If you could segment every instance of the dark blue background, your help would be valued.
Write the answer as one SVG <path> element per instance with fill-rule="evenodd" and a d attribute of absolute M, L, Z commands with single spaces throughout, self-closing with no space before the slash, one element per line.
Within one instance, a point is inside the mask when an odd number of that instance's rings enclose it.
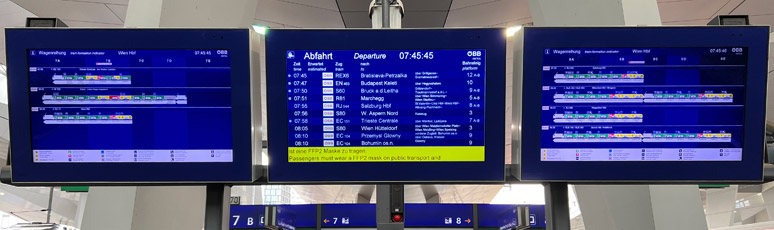
<path fill-rule="evenodd" d="M 738 162 L 545 162 L 540 160 L 541 135 L 537 135 L 541 129 L 541 100 L 524 100 L 523 106 L 521 168 L 521 180 L 542 181 L 744 181 L 761 181 L 762 173 L 766 86 L 766 73 L 768 46 L 768 27 L 662 27 L 640 28 L 612 28 L 526 28 L 524 32 L 524 87 L 523 94 L 525 98 L 542 94 L 543 55 L 546 48 L 560 48 L 564 47 L 583 48 L 625 47 L 649 48 L 670 47 L 719 47 L 746 47 L 749 61 L 747 70 L 746 91 L 743 98 L 734 97 L 734 102 L 745 102 L 744 122 L 743 160 Z M 693 62 L 700 63 L 701 58 L 693 58 Z"/>
<path fill-rule="evenodd" d="M 473 227 L 473 206 L 470 204 L 405 204 L 405 221 L 404 225 L 407 227 Z M 444 219 L 448 217 L 452 218 L 452 224 L 445 224 Z M 461 218 L 461 224 L 456 224 L 456 218 Z M 468 219 L 472 221 L 469 223 L 464 221 Z"/>
<path fill-rule="evenodd" d="M 264 205 L 231 205 L 229 215 L 229 228 L 235 229 L 242 228 L 261 228 L 264 226 L 259 222 L 264 215 Z M 247 218 L 253 218 L 253 225 L 248 225 Z M 239 219 L 234 218 L 235 214 L 239 216 Z"/>
<path fill-rule="evenodd" d="M 277 205 L 277 206 L 295 214 L 296 219 L 294 227 L 299 228 L 316 227 L 316 221 L 317 215 L 316 217 L 317 212 L 316 205 Z"/>
<path fill-rule="evenodd" d="M 615 104 L 597 105 L 590 103 L 586 105 L 578 105 L 580 104 L 551 106 L 550 110 L 546 111 L 540 115 L 543 122 L 553 122 L 553 115 L 578 111 L 578 114 L 586 114 L 590 111 L 594 114 L 612 114 L 616 111 L 621 111 L 625 114 L 634 114 L 633 110 L 638 114 L 643 114 L 642 123 L 614 123 L 610 122 L 604 123 L 555 123 L 558 125 L 590 125 L 607 124 L 658 125 L 662 124 L 667 125 L 689 124 L 694 125 L 734 125 L 743 119 L 744 111 L 742 106 L 730 107 L 723 106 L 695 108 L 697 107 L 686 108 L 680 104 L 676 103 L 669 105 L 649 105 L 641 107 L 635 107 L 622 104 Z M 606 106 L 606 109 L 591 109 L 591 106 L 598 107 Z M 694 118 L 692 119 L 681 119 L 683 118 Z"/>
<path fill-rule="evenodd" d="M 56 87 L 42 89 L 30 93 L 31 107 L 61 107 L 61 111 L 41 111 L 31 113 L 33 150 L 54 149 L 128 150 L 139 149 L 180 149 L 232 149 L 231 108 L 231 88 L 211 88 L 215 87 L 230 87 L 230 59 L 217 54 L 217 50 L 211 50 L 211 55 L 195 55 L 194 50 L 137 50 L 135 55 L 119 55 L 116 50 L 100 50 L 105 55 L 69 55 L 70 52 L 91 52 L 95 50 L 42 50 L 46 51 L 65 51 L 68 55 L 28 55 L 28 65 L 32 67 L 48 67 L 29 73 L 30 87 Z M 42 95 L 186 95 L 188 103 L 183 105 L 45 105 L 41 99 Z M 66 73 L 70 75 L 108 75 L 110 71 L 79 71 L 80 67 L 95 67 L 96 62 L 104 62 L 104 58 L 111 60 L 112 66 L 96 68 L 119 68 L 111 74 L 131 75 L 131 85 L 55 85 L 51 79 L 52 75 Z M 43 123 L 43 115 L 61 112 L 73 115 L 97 114 L 110 115 L 120 113 L 133 116 L 132 125 L 47 125 Z M 123 67 L 224 67 L 229 69 L 166 69 L 120 68 Z M 108 89 L 97 91 L 81 91 L 85 88 Z M 49 67 L 60 67 L 61 71 L 52 71 Z M 84 107 L 90 107 L 90 111 L 77 111 Z M 221 107 L 219 108 L 190 108 L 186 107 Z M 211 63 L 204 63 L 205 58 L 211 59 Z M 175 87 L 170 89 L 147 87 Z M 146 61 L 138 64 L 138 58 Z M 165 59 L 172 59 L 172 63 L 167 63 Z M 208 87 L 206 88 L 182 88 L 184 87 Z M 32 49 L 29 53 L 38 52 Z M 54 59 L 62 61 L 57 63 Z"/>
<path fill-rule="evenodd" d="M 508 212 L 512 214 L 512 211 L 522 205 L 502 204 L 477 204 L 479 227 L 494 228 L 499 228 L 505 224 L 506 219 L 502 218 Z M 540 228 L 546 228 L 545 209 L 545 205 L 526 205 L 529 206 L 530 216 L 534 217 L 536 223 L 531 223 L 529 227 Z M 507 221 L 511 221 L 509 217 Z"/>
<path fill-rule="evenodd" d="M 303 118 L 310 119 L 308 124 L 289 124 L 289 147 L 306 147 L 302 145 L 295 145 L 294 141 L 309 141 L 309 147 L 323 147 L 323 134 L 322 129 L 323 109 L 321 71 L 293 71 L 292 63 L 300 63 L 306 70 L 306 63 L 325 63 L 326 72 L 334 72 L 334 62 L 342 64 L 344 71 L 335 71 L 336 74 L 349 72 L 349 78 L 334 78 L 334 82 L 350 82 L 350 86 L 336 86 L 331 88 L 347 90 L 344 93 L 331 94 L 337 97 L 345 97 L 344 101 L 335 100 L 336 105 L 349 104 L 349 109 L 333 109 L 337 112 L 347 112 L 342 116 L 335 116 L 336 119 L 346 119 L 350 121 L 347 125 L 336 123 L 336 127 L 346 127 L 346 131 L 335 131 L 336 135 L 349 134 L 349 138 L 336 138 L 335 141 L 349 141 L 352 146 L 362 146 L 359 141 L 379 141 L 372 138 L 361 138 L 361 133 L 372 134 L 386 132 L 382 131 L 361 131 L 361 125 L 375 125 L 398 126 L 397 130 L 388 132 L 392 134 L 402 134 L 399 139 L 388 139 L 398 146 L 484 146 L 485 115 L 485 60 L 481 60 L 480 69 L 471 71 L 460 71 L 463 61 L 474 61 L 466 52 L 471 51 L 480 51 L 482 59 L 487 55 L 485 50 L 421 50 L 422 53 L 433 52 L 433 59 L 414 60 L 409 58 L 401 59 L 399 53 L 415 53 L 411 50 L 305 51 L 299 50 L 293 51 L 298 57 L 294 59 L 288 59 L 288 74 L 307 74 L 307 78 L 289 78 L 287 82 L 296 81 L 308 81 L 305 86 L 287 86 L 289 90 L 308 89 L 308 93 L 287 93 L 287 97 L 307 96 L 308 100 L 302 102 L 288 101 L 288 119 Z M 460 105 L 444 105 L 442 109 L 414 109 L 416 82 L 440 82 L 441 86 L 432 86 L 433 90 L 446 90 L 445 97 L 436 101 L 459 101 Z M 415 143 L 415 124 L 418 119 L 427 120 L 447 120 L 447 124 L 461 125 L 457 135 L 445 135 L 443 139 L 430 139 L 423 143 Z M 301 59 L 303 54 L 316 52 L 330 53 L 334 59 L 322 61 Z M 384 78 L 361 78 L 360 73 L 393 74 L 401 73 L 406 74 L 407 78 L 394 79 Z M 398 119 L 398 123 L 384 124 L 370 124 L 361 122 L 360 117 L 370 119 L 385 118 Z M 367 54 L 377 53 L 386 55 L 386 59 L 362 60 L 352 58 L 354 53 Z M 398 111 L 400 116 L 363 116 L 360 111 Z M 395 86 L 360 86 L 361 81 L 395 81 L 399 84 Z M 393 106 L 389 109 L 361 109 L 361 103 L 389 103 Z M 421 71 L 436 72 L 439 79 L 415 79 L 413 74 Z M 397 89 L 399 93 L 361 93 L 361 89 Z M 372 96 L 385 97 L 384 102 L 360 102 L 360 96 Z M 293 104 L 308 103 L 309 109 L 295 109 Z M 295 131 L 294 127 L 302 125 L 309 127 L 309 131 Z M 309 111 L 308 116 L 294 116 L 294 111 Z M 370 63 L 366 71 L 360 71 L 360 63 Z M 477 108 L 470 108 L 468 103 L 476 103 L 482 105 Z M 475 73 L 481 76 L 474 78 L 468 77 L 466 73 Z M 296 138 L 296 134 L 309 134 L 307 138 Z M 470 87 L 479 88 L 480 92 L 469 92 Z M 414 116 L 415 112 L 427 113 L 427 116 Z M 476 131 L 469 132 L 468 125 L 472 125 Z M 470 122 L 469 118 L 479 119 L 481 122 Z M 480 99 L 471 100 L 469 96 L 476 96 Z M 473 81 L 473 85 L 467 85 L 468 80 Z M 474 133 L 471 138 L 468 133 Z M 468 144 L 470 139 L 474 144 Z"/>
<path fill-rule="evenodd" d="M 504 181 L 504 140 L 505 58 L 505 47 L 506 39 L 504 29 L 439 29 L 435 30 L 269 30 L 266 39 L 267 53 L 267 98 L 269 157 L 270 161 L 269 182 L 375 181 Z M 288 138 L 286 51 L 291 50 L 433 50 L 435 49 L 486 49 L 486 106 L 485 110 L 486 124 L 485 133 L 486 162 L 406 162 L 346 163 L 342 162 L 330 163 L 287 163 Z M 390 42 L 375 42 L 381 40 Z"/>
<path fill-rule="evenodd" d="M 8 65 L 9 102 L 13 176 L 13 182 L 40 182 L 47 183 L 86 182 L 91 184 L 113 182 L 195 182 L 218 181 L 252 181 L 250 86 L 249 29 L 6 29 L 6 37 Z M 231 121 L 234 153 L 233 162 L 229 163 L 81 163 L 77 164 L 57 163 L 33 164 L 32 160 L 29 86 L 27 56 L 26 52 L 29 50 L 54 49 L 95 50 L 101 49 L 114 50 L 148 50 L 152 49 L 213 50 L 221 49 L 230 51 L 231 83 L 232 91 L 230 98 L 232 109 Z M 213 81 L 213 85 L 222 87 L 222 82 Z"/>
<path fill-rule="evenodd" d="M 318 220 L 324 228 L 361 227 L 376 227 L 376 204 L 321 204 L 321 220 L 316 219 L 317 209 L 317 204 L 308 205 L 279 205 L 277 206 L 296 214 L 296 228 L 315 228 Z M 473 205 L 469 204 L 405 204 L 405 227 L 471 227 L 474 223 L 457 226 L 445 225 L 442 218 L 446 217 L 469 216 L 473 222 Z M 515 209 L 518 205 L 508 204 L 476 204 L 478 212 L 478 227 L 495 228 L 502 226 L 501 219 L 502 215 Z M 231 228 L 249 228 L 245 224 L 246 217 L 253 217 L 257 223 L 264 214 L 264 205 L 232 205 L 229 213 Z M 530 215 L 534 215 L 536 219 L 532 227 L 545 228 L 545 205 L 528 205 L 530 211 Z M 330 223 L 326 224 L 321 221 L 326 218 L 332 221 L 333 216 L 339 218 L 337 224 Z M 350 217 L 350 225 L 341 224 L 341 217 Z M 238 225 L 233 225 L 234 221 L 233 215 L 241 215 Z M 262 227 L 257 225 L 250 228 L 257 228 Z"/>
<path fill-rule="evenodd" d="M 376 227 L 376 204 L 323 204 L 321 210 L 321 221 L 326 218 L 332 222 L 327 223 L 321 222 L 323 227 L 372 227 Z M 346 225 L 342 224 L 341 219 L 343 217 L 349 217 L 350 224 Z M 331 219 L 335 217 L 339 218 L 335 225 Z"/>

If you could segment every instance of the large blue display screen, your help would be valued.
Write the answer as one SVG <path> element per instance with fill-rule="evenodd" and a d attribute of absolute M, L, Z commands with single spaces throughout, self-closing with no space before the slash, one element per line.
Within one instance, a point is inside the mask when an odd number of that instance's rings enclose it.
<path fill-rule="evenodd" d="M 361 162 L 384 161 L 484 161 L 485 55 L 485 50 L 369 50 L 347 51 L 292 51 L 287 52 L 289 140 L 288 162 Z M 453 154 L 449 151 L 461 152 L 465 154 Z M 325 150 L 319 154 L 314 150 Z M 418 148 L 403 148 L 410 146 Z"/>
<path fill-rule="evenodd" d="M 528 28 L 524 35 L 524 95 L 539 96 L 539 100 L 523 100 L 523 121 L 522 178 L 528 180 L 671 180 L 691 181 L 700 180 L 760 180 L 762 175 L 763 126 L 765 109 L 766 59 L 768 32 L 764 27 L 690 27 L 682 28 Z M 585 37 L 582 41 L 557 39 L 566 36 Z M 737 169 L 732 173 L 717 172 L 718 167 Z"/>
<path fill-rule="evenodd" d="M 28 54 L 33 159 L 35 163 L 69 162 L 232 162 L 231 95 L 231 64 L 228 50 L 42 50 L 32 49 Z"/>
<path fill-rule="evenodd" d="M 543 56 L 541 134 L 541 161 L 742 161 L 745 85 L 747 74 L 748 50 L 744 47 L 702 47 L 698 48 L 546 48 Z"/>
<path fill-rule="evenodd" d="M 7 46 L 12 175 L 13 183 L 42 183 L 46 184 L 79 183 L 99 184 L 104 183 L 204 182 L 253 181 L 251 84 L 250 59 L 250 31 L 245 29 L 5 29 Z"/>
<path fill-rule="evenodd" d="M 501 180 L 504 145 L 497 146 L 492 143 L 500 142 L 503 118 L 492 111 L 502 110 L 504 75 L 504 33 L 500 30 L 449 30 L 401 31 L 337 31 L 334 39 L 324 39 L 331 31 L 281 31 L 268 32 L 267 41 L 269 108 L 269 126 L 272 181 L 325 181 L 445 180 Z M 425 165 L 438 166 L 448 164 L 477 166 L 492 165 L 475 175 L 456 176 L 447 173 L 427 174 L 433 170 L 423 169 L 421 173 L 411 173 Z M 412 39 L 408 42 L 391 41 L 396 46 L 357 40 L 368 34 L 381 34 L 394 39 Z M 287 168 L 312 170 L 306 166 L 329 167 L 333 169 L 308 174 Z M 391 175 L 385 171 L 388 165 L 414 170 L 389 170 L 398 174 Z M 301 40 L 313 38 L 315 42 L 310 43 Z M 374 178 L 369 174 L 383 174 Z M 471 39 L 470 34 L 481 38 Z M 439 170 L 450 170 L 448 166 Z"/>

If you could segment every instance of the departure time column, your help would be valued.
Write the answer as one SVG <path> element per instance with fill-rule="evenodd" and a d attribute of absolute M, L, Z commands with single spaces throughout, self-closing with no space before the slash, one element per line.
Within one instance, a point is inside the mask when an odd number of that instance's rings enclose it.
<path fill-rule="evenodd" d="M 290 146 L 301 147 L 318 144 L 310 141 L 311 134 L 310 125 L 310 91 L 309 87 L 310 79 L 306 69 L 303 67 L 309 64 L 304 60 L 295 59 L 295 51 L 288 51 L 287 56 L 288 65 L 289 65 L 287 77 L 288 87 L 288 102 L 290 106 L 288 108 L 289 138 L 291 140 Z"/>

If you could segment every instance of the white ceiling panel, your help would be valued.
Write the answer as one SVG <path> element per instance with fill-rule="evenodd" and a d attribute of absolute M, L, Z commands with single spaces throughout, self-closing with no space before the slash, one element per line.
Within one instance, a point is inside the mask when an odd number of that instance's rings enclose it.
<path fill-rule="evenodd" d="M 124 5 L 124 6 L 128 5 L 128 4 L 130 0 L 61 0 L 64 1 L 83 2 L 94 3 L 103 3 L 107 4 Z"/>
<path fill-rule="evenodd" d="M 419 11 L 441 11 L 445 12 L 449 10 L 452 0 L 405 0 L 407 1 L 402 1 L 404 5 L 404 11 L 408 12 Z"/>
<path fill-rule="evenodd" d="M 255 16 L 255 19 L 294 27 L 313 28 L 343 28 L 344 26 L 340 13 L 338 11 L 326 9 L 277 0 L 259 0 Z"/>
<path fill-rule="evenodd" d="M 25 10 L 14 3 L 8 0 L 0 0 L 0 16 L 19 12 L 23 12 L 27 10 Z M 1 24 L 4 21 L 0 21 Z"/>
<path fill-rule="evenodd" d="M 288 25 L 280 24 L 282 23 L 271 22 L 255 19 L 253 22 L 254 25 L 258 25 L 265 26 L 269 28 L 295 28 L 295 27 Z"/>
<path fill-rule="evenodd" d="M 530 15 L 528 4 L 528 0 L 508 0 L 504 1 L 497 1 L 489 2 L 450 11 L 446 23 L 445 27 L 483 27 L 505 24 L 512 22 L 519 22 L 524 21 L 525 23 L 530 21 Z"/>
<path fill-rule="evenodd" d="M 71 20 L 63 20 L 68 26 L 69 27 L 77 27 L 96 28 L 107 27 L 111 28 L 118 27 L 123 27 L 123 24 L 100 23 L 94 22 L 77 21 Z"/>
<path fill-rule="evenodd" d="M 755 15 L 774 14 L 774 1 L 770 0 L 747 0 L 734 10 L 733 14 L 740 14 Z"/>
<path fill-rule="evenodd" d="M 501 0 L 454 0 L 451 6 L 450 10 L 454 10 L 458 9 L 477 5 L 494 2 L 497 1 L 503 1 Z"/>
<path fill-rule="evenodd" d="M 767 25 L 774 26 L 774 14 L 765 14 L 767 15 L 763 15 L 749 16 L 750 22 L 753 25 Z"/>
<path fill-rule="evenodd" d="M 125 21 L 128 6 L 124 5 L 120 5 L 106 4 L 107 7 L 123 22 Z"/>
<path fill-rule="evenodd" d="M 406 28 L 428 28 L 439 27 L 443 25 L 446 19 L 447 11 L 438 12 L 426 11 L 420 12 L 414 12 L 406 13 L 403 19 L 401 27 Z"/>
<path fill-rule="evenodd" d="M 666 23 L 702 19 L 710 19 L 722 8 L 728 5 L 732 1 L 706 0 L 692 0 L 688 1 L 680 1 L 660 2 L 658 5 L 662 21 Z"/>
<path fill-rule="evenodd" d="M 0 28 L 9 27 L 24 27 L 26 22 L 26 18 L 29 17 L 35 17 L 35 15 L 27 11 L 19 11 L 17 12 L 8 13 L 4 14 L 0 14 Z M 2 3 L 0 3 L 0 7 L 4 7 Z"/>
<path fill-rule="evenodd" d="M 0 0 L 0 28 L 11 27 L 24 27 L 27 17 L 34 17 L 36 16 L 23 8 L 17 5 L 9 0 Z M 0 63 L 4 64 L 6 63 L 5 56 L 5 34 L 3 30 L 0 30 Z"/>
<path fill-rule="evenodd" d="M 717 15 L 735 14 L 736 15 L 749 15 L 751 24 L 758 25 L 774 25 L 774 1 L 770 0 L 737 0 L 719 1 L 701 0 L 659 1 L 659 8 L 662 19 L 663 25 L 705 25 L 713 18 Z"/>
<path fill-rule="evenodd" d="M 744 3 L 748 0 L 727 0 L 727 3 L 723 6 L 717 11 L 716 15 L 725 15 L 729 14 L 740 6 L 740 4 Z M 713 17 L 715 16 L 714 14 Z"/>
<path fill-rule="evenodd" d="M 453 1 L 451 0 L 402 0 L 405 14 L 402 20 L 402 28 L 434 28 L 443 27 L 449 9 Z M 364 0 L 337 0 L 338 6 L 341 11 L 341 14 L 347 28 L 371 28 L 371 21 L 368 14 L 369 6 L 370 1 Z"/>
<path fill-rule="evenodd" d="M 343 12 L 352 11 L 368 11 L 369 9 L 370 0 L 337 0 L 338 9 Z"/>
<path fill-rule="evenodd" d="M 665 21 L 662 21 L 662 25 L 705 25 L 711 20 L 709 19 L 696 19 L 696 20 L 676 21 L 669 22 Z"/>
<path fill-rule="evenodd" d="M 277 0 L 280 1 L 302 5 L 321 8 L 336 11 L 338 11 L 338 7 L 335 0 Z"/>
<path fill-rule="evenodd" d="M 123 24 L 120 18 L 113 13 L 104 3 L 80 2 L 56 0 L 14 0 L 15 3 L 27 10 L 41 17 L 54 17 L 59 18 L 65 21 L 70 20 L 74 21 L 111 24 Z"/>
<path fill-rule="evenodd" d="M 341 12 L 343 19 L 347 22 L 346 27 L 349 28 L 370 28 L 372 27 L 370 18 L 367 11 L 352 11 L 348 12 Z"/>

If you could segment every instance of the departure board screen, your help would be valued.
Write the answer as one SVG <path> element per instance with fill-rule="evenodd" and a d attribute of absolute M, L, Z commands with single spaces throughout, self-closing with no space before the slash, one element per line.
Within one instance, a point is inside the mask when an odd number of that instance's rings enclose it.
<path fill-rule="evenodd" d="M 267 95 L 270 172 L 270 181 L 428 181 L 502 180 L 504 176 L 504 147 L 505 32 L 500 29 L 461 29 L 457 30 L 275 30 L 267 34 Z M 374 37 L 389 39 L 390 43 L 375 43 L 367 40 Z M 474 174 L 466 174 L 459 169 L 481 170 Z"/>
<path fill-rule="evenodd" d="M 56 186 L 73 183 L 96 185 L 102 184 L 207 183 L 252 182 L 255 175 L 254 150 L 260 137 L 253 132 L 262 115 L 252 106 L 253 90 L 259 90 L 260 82 L 253 78 L 251 70 L 251 49 L 251 31 L 247 29 L 110 29 L 11 28 L 4 30 L 8 49 L 8 98 L 11 144 L 12 184 Z"/>
<path fill-rule="evenodd" d="M 758 181 L 762 180 L 768 39 L 768 28 L 755 26 L 733 27 L 610 27 L 528 28 L 524 29 L 523 90 L 521 125 L 521 179 L 533 181 L 646 182 L 660 181 L 683 183 L 696 183 L 706 181 Z M 579 40 L 563 39 L 567 37 L 584 38 Z"/>
<path fill-rule="evenodd" d="M 742 155 L 745 84 L 747 72 L 747 47 L 702 47 L 698 48 L 546 48 L 543 58 L 542 81 L 541 152 L 541 161 L 741 161 Z"/>
<path fill-rule="evenodd" d="M 463 50 L 385 50 L 323 51 L 287 50 L 289 141 L 288 162 L 384 162 L 407 161 L 484 161 L 485 155 L 484 149 L 485 63 L 486 50 L 477 49 Z"/>
<path fill-rule="evenodd" d="M 231 72 L 229 50 L 30 50 L 28 55 L 32 135 L 33 161 L 37 163 L 124 162 L 232 162 L 231 93 Z"/>

